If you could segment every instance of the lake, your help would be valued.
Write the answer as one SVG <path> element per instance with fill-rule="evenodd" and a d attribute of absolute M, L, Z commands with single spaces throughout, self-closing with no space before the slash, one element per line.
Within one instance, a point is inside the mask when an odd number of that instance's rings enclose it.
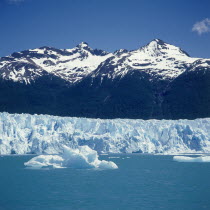
<path fill-rule="evenodd" d="M 165 209 L 169 210 L 174 209 L 194 210 L 203 209 L 210 209 L 210 163 L 182 163 L 173 161 L 173 156 L 149 155 L 134 154 L 128 155 L 127 154 L 119 155 L 102 155 L 99 159 L 110 160 L 114 162 L 118 165 L 119 169 L 114 170 L 74 169 L 67 168 L 61 169 L 47 169 L 35 170 L 25 168 L 24 163 L 35 156 L 0 156 L 0 210 L 52 210 L 89 209 L 93 210 L 110 209 L 144 209 Z"/>

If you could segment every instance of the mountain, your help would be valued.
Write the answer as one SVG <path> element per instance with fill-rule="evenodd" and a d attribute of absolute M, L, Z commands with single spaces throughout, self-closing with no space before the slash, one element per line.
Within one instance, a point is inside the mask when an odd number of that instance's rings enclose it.
<path fill-rule="evenodd" d="M 83 42 L 72 49 L 56 49 L 52 47 L 45 47 L 13 53 L 9 56 L 0 58 L 0 111 L 6 111 L 12 113 L 32 113 L 66 116 L 101 118 L 133 118 L 150 119 L 154 118 L 159 119 L 179 119 L 183 118 L 192 119 L 210 116 L 210 59 L 193 58 L 180 48 L 167 43 L 159 39 L 155 39 L 148 44 L 136 50 L 129 51 L 125 49 L 118 50 L 113 53 L 109 53 L 102 50 L 92 49 L 87 43 Z"/>
<path fill-rule="evenodd" d="M 37 49 L 27 50 L 18 53 L 14 53 L 11 55 L 0 59 L 1 77 L 4 79 L 15 81 L 28 84 L 45 75 L 50 75 L 50 74 L 65 80 L 71 83 L 77 82 L 87 75 L 87 74 L 96 69 L 99 64 L 111 56 L 113 55 L 104 51 L 90 48 L 87 43 L 83 42 L 74 48 L 65 50 L 56 49 L 52 47 L 42 47 Z"/>

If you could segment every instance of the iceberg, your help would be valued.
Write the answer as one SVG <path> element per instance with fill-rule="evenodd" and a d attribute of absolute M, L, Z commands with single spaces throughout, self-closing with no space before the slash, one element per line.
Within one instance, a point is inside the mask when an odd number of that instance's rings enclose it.
<path fill-rule="evenodd" d="M 40 155 L 36 157 L 35 157 L 28 161 L 29 162 L 24 163 L 25 166 L 35 168 L 54 167 L 52 168 L 63 168 L 63 162 L 64 160 L 62 156 L 56 155 Z"/>
<path fill-rule="evenodd" d="M 210 156 L 206 156 L 194 157 L 180 156 L 174 156 L 173 159 L 174 161 L 181 162 L 210 162 Z"/>
<path fill-rule="evenodd" d="M 190 120 L 162 120 L 118 119 L 96 119 L 69 117 L 63 117 L 44 115 L 16 114 L 5 113 L 0 113 L 0 155 L 11 154 L 59 154 L 63 152 L 63 145 L 75 149 L 85 145 L 101 154 L 114 153 L 143 153 L 158 154 L 205 153 L 210 153 L 210 118 Z"/>
<path fill-rule="evenodd" d="M 47 167 L 54 168 L 65 168 L 67 167 L 79 169 L 89 169 L 93 168 L 104 169 L 117 169 L 118 167 L 115 163 L 111 161 L 100 160 L 99 161 L 97 152 L 91 149 L 87 146 L 81 146 L 76 149 L 73 149 L 66 146 L 63 146 L 63 154 L 59 155 L 41 155 L 33 158 L 24 164 L 25 166 L 35 168 L 43 168 Z"/>

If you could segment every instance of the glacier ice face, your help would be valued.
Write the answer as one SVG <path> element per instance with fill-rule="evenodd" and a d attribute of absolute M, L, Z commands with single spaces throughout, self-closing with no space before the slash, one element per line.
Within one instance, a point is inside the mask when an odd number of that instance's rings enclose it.
<path fill-rule="evenodd" d="M 63 144 L 74 149 L 80 146 L 86 145 L 100 153 L 130 153 L 134 152 L 147 153 L 162 153 L 166 154 L 187 153 L 192 153 L 196 152 L 205 153 L 210 153 L 210 119 L 182 120 L 142 120 L 120 119 L 109 120 L 53 116 L 43 115 L 15 114 L 0 113 L 0 154 L 57 154 L 63 151 Z"/>
<path fill-rule="evenodd" d="M 97 152 L 91 149 L 87 146 L 80 146 L 76 149 L 73 149 L 68 147 L 64 145 L 63 148 L 63 154 L 59 155 L 41 155 L 33 158 L 27 162 L 26 161 L 25 166 L 35 168 L 51 167 L 56 168 L 63 168 L 68 167 L 72 168 L 87 169 L 93 168 L 104 169 L 117 169 L 118 167 L 115 163 L 111 161 L 100 160 L 99 161 Z"/>
<path fill-rule="evenodd" d="M 194 157 L 180 156 L 174 156 L 173 159 L 174 161 L 181 162 L 210 162 L 210 156 L 206 156 Z"/>

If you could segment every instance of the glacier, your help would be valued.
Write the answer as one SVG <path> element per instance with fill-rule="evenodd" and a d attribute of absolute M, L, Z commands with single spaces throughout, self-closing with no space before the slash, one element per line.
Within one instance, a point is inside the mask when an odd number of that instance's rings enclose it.
<path fill-rule="evenodd" d="M 93 169 L 91 168 L 98 169 L 117 169 L 118 167 L 115 163 L 111 161 L 100 160 L 99 161 L 97 152 L 91 149 L 87 146 L 80 146 L 76 149 L 73 149 L 68 147 L 64 145 L 63 148 L 63 153 L 59 155 L 40 155 L 36 157 L 33 158 L 24 164 L 26 167 L 35 169 L 46 168 L 65 168 L 67 167 L 79 169 Z"/>
<path fill-rule="evenodd" d="M 153 120 L 113 119 L 111 120 L 69 117 L 63 117 L 44 115 L 16 114 L 0 113 L 0 155 L 17 154 L 57 154 L 61 153 L 63 149 L 63 144 L 73 149 L 86 145 L 100 154 L 105 153 L 149 153 L 154 154 L 158 153 L 167 154 L 194 153 L 210 153 L 210 118 L 190 120 Z"/>

